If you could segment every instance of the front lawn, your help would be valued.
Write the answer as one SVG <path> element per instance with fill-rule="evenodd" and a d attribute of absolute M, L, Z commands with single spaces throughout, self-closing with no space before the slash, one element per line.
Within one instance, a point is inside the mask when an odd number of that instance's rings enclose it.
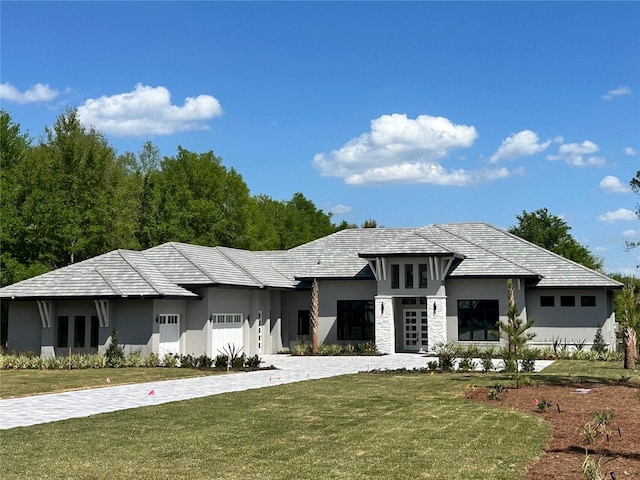
<path fill-rule="evenodd" d="M 491 376 L 456 374 L 358 374 L 209 397 L 0 432 L 1 465 L 3 478 L 130 478 L 177 479 L 404 479 L 425 478 L 513 480 L 523 477 L 528 462 L 540 454 L 549 436 L 550 426 L 541 418 L 474 402 L 461 396 L 469 383 L 490 381 Z"/>
<path fill-rule="evenodd" d="M 146 368 L 110 368 L 71 370 L 0 370 L 0 398 L 9 398 L 48 393 L 56 393 L 65 391 L 100 387 L 110 385 L 118 385 L 184 378 L 205 375 L 220 374 L 220 371 L 210 370 L 201 370 L 182 368 L 144 367 Z"/>

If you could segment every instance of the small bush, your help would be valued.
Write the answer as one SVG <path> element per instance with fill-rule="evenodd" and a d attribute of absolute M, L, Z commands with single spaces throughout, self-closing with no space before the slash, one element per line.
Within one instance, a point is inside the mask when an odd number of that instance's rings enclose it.
<path fill-rule="evenodd" d="M 488 395 L 490 399 L 499 401 L 502 400 L 502 394 L 504 390 L 504 388 L 502 384 L 501 383 L 497 383 L 490 387 L 490 388 L 488 392 Z"/>
<path fill-rule="evenodd" d="M 378 355 L 379 353 L 376 344 L 373 342 L 363 342 L 365 343 L 361 343 L 356 346 L 356 351 L 358 354 L 365 355 Z"/>
<path fill-rule="evenodd" d="M 453 343 L 449 342 L 450 343 L 440 343 L 435 346 L 435 352 L 438 359 L 438 364 L 439 368 L 443 371 L 449 371 L 453 370 L 455 358 L 456 358 L 456 349 Z"/>
<path fill-rule="evenodd" d="M 607 345 L 602 334 L 602 325 L 599 323 L 594 338 L 591 350 L 599 354 L 604 354 L 607 350 Z"/>
<path fill-rule="evenodd" d="M 122 366 L 125 358 L 124 352 L 122 348 L 118 343 L 118 338 L 117 329 L 114 328 L 112 331 L 110 343 L 106 350 L 105 355 L 107 359 L 106 363 L 108 367 L 117 368 Z"/>
<path fill-rule="evenodd" d="M 166 367 L 171 368 L 175 368 L 178 364 L 178 358 L 180 358 L 176 355 L 171 353 L 166 353 L 168 354 L 165 354 L 162 360 L 162 364 Z"/>
<path fill-rule="evenodd" d="M 143 358 L 141 362 L 144 367 L 157 367 L 160 365 L 160 361 L 159 356 L 155 353 L 152 352 L 147 355 Z"/>

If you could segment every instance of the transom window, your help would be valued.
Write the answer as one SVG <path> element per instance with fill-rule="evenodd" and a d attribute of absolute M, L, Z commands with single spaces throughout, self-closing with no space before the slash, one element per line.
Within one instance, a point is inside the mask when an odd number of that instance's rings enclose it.
<path fill-rule="evenodd" d="M 581 306 L 584 307 L 595 307 L 596 305 L 596 297 L 593 295 L 588 295 L 584 296 L 581 296 Z"/>
<path fill-rule="evenodd" d="M 498 335 L 499 305 L 498 300 L 458 300 L 458 341 L 499 341 Z"/>
<path fill-rule="evenodd" d="M 177 314 L 162 314 L 158 315 L 158 323 L 161 324 L 178 324 L 179 319 L 179 315 Z"/>
<path fill-rule="evenodd" d="M 560 303 L 562 307 L 574 307 L 575 305 L 575 296 L 561 296 L 560 299 Z"/>
<path fill-rule="evenodd" d="M 212 323 L 217 324 L 241 324 L 244 316 L 240 313 L 226 313 L 224 314 L 212 314 L 211 319 Z"/>

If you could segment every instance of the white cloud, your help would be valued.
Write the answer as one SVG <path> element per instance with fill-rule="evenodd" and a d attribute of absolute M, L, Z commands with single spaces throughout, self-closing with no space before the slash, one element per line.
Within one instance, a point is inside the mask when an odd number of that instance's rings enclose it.
<path fill-rule="evenodd" d="M 338 205 L 331 206 L 327 209 L 332 213 L 338 215 L 347 213 L 351 211 L 352 207 L 346 205 L 340 204 L 336 204 Z"/>
<path fill-rule="evenodd" d="M 605 160 L 603 157 L 591 155 L 599 151 L 598 145 L 586 139 L 583 143 L 573 143 L 560 145 L 557 155 L 548 155 L 546 159 L 553 161 L 561 160 L 572 166 L 584 167 L 585 166 L 605 166 Z"/>
<path fill-rule="evenodd" d="M 504 140 L 498 150 L 494 153 L 490 159 L 490 163 L 496 163 L 502 160 L 514 160 L 519 158 L 536 154 L 546 149 L 551 144 L 551 140 L 543 143 L 539 143 L 539 138 L 537 134 L 530 130 L 524 130 L 513 134 Z"/>
<path fill-rule="evenodd" d="M 601 181 L 599 185 L 601 189 L 611 193 L 630 193 L 630 188 L 619 180 L 616 176 L 605 176 Z"/>
<path fill-rule="evenodd" d="M 628 209 L 621 208 L 615 211 L 610 211 L 597 217 L 599 221 L 602 221 L 612 223 L 619 221 L 632 221 L 638 218 L 635 212 Z"/>
<path fill-rule="evenodd" d="M 27 103 L 46 102 L 52 101 L 59 93 L 57 90 L 50 88 L 48 84 L 43 84 L 39 83 L 34 85 L 30 88 L 23 92 L 21 92 L 15 87 L 6 81 L 5 83 L 0 84 L 0 99 L 23 104 Z"/>
<path fill-rule="evenodd" d="M 613 99 L 615 97 L 621 96 L 628 95 L 632 93 L 632 90 L 627 86 L 621 86 L 617 88 L 612 90 L 611 90 L 601 97 L 602 99 L 609 100 Z"/>
<path fill-rule="evenodd" d="M 631 147 L 626 147 L 624 150 L 624 154 L 628 156 L 634 156 L 638 153 Z"/>
<path fill-rule="evenodd" d="M 211 95 L 200 95 L 196 97 L 186 97 L 183 106 L 172 105 L 170 92 L 167 88 L 160 86 L 154 87 L 137 84 L 134 90 L 130 92 L 86 100 L 84 104 L 78 107 L 78 113 L 83 124 L 94 127 L 100 131 L 117 136 L 168 135 L 179 131 L 200 130 L 209 128 L 204 121 L 222 115 L 222 109 L 218 100 Z"/>
<path fill-rule="evenodd" d="M 463 185 L 480 178 L 487 178 L 509 174 L 503 169 L 476 174 L 462 170 L 448 171 L 437 161 L 447 156 L 451 150 L 470 147 L 478 136 L 476 129 L 472 126 L 454 124 L 446 118 L 421 115 L 414 119 L 409 118 L 404 114 L 392 114 L 382 116 L 371 121 L 370 131 L 352 139 L 339 148 L 328 153 L 319 153 L 314 156 L 313 164 L 323 176 L 336 176 L 342 178 L 349 184 L 384 183 L 396 182 L 405 183 L 426 183 L 446 185 Z"/>
<path fill-rule="evenodd" d="M 637 236 L 640 234 L 638 231 L 631 229 L 627 229 L 629 230 L 624 230 L 622 233 L 624 237 L 631 238 Z"/>

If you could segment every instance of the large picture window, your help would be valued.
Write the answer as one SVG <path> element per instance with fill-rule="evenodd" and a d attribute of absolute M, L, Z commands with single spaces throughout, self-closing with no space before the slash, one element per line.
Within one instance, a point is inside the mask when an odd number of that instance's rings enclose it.
<path fill-rule="evenodd" d="M 357 341 L 374 341 L 374 304 L 373 300 L 339 300 L 337 303 L 337 331 L 338 340 Z"/>
<path fill-rule="evenodd" d="M 499 305 L 498 300 L 458 300 L 458 341 L 499 341 L 498 335 Z"/>

